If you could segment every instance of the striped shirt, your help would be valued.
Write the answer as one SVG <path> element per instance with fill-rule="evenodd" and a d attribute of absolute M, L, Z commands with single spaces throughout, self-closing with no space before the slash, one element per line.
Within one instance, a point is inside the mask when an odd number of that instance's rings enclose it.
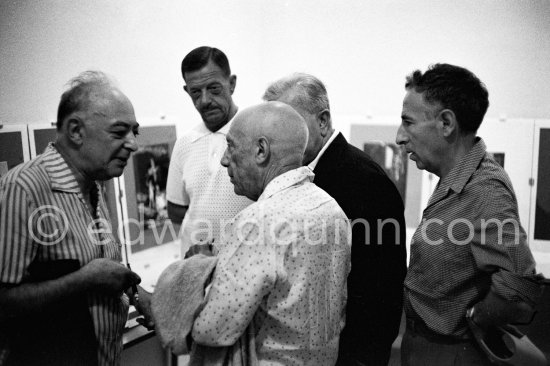
<path fill-rule="evenodd" d="M 121 261 L 120 245 L 109 230 L 99 235 L 97 230 L 88 230 L 94 227 L 93 220 L 75 177 L 65 161 L 52 142 L 43 154 L 10 170 L 0 181 L 0 283 L 9 284 L 18 284 L 24 282 L 29 275 L 28 270 L 30 263 L 64 259 L 77 259 L 82 267 L 94 259 L 103 257 Z M 89 292 L 87 299 L 98 342 L 98 365 L 119 365 L 122 348 L 122 335 L 128 312 L 128 298 L 122 294 L 120 298 L 106 297 Z M 110 222 L 106 204 L 103 195 L 99 194 L 97 217 Z M 97 182 L 99 193 L 103 188 Z"/>
<path fill-rule="evenodd" d="M 541 291 L 535 280 L 535 262 L 526 241 L 526 234 L 519 221 L 516 197 L 509 178 L 503 168 L 487 153 L 484 141 L 478 138 L 476 144 L 438 184 L 423 213 L 422 221 L 412 238 L 410 263 L 405 282 L 405 310 L 408 317 L 419 316 L 430 329 L 439 334 L 460 338 L 469 338 L 465 316 L 466 310 L 484 298 L 490 289 L 509 301 L 526 303 L 532 306 Z"/>

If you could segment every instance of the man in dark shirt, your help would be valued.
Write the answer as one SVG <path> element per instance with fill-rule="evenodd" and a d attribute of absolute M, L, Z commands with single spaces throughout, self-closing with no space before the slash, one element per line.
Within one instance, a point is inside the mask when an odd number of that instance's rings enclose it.
<path fill-rule="evenodd" d="M 403 102 L 402 121 L 395 142 L 404 146 L 419 169 L 424 169 L 439 176 L 440 180 L 423 213 L 423 219 L 412 239 L 410 264 L 405 282 L 404 306 L 407 319 L 407 327 L 401 347 L 403 365 L 480 365 L 491 364 L 475 345 L 467 323 L 466 314 L 468 309 L 473 321 L 483 329 L 530 319 L 541 290 L 535 272 L 535 264 L 518 217 L 517 201 L 509 178 L 504 170 L 487 152 L 483 140 L 475 135 L 489 105 L 487 89 L 474 74 L 463 68 L 446 64 L 435 64 L 424 73 L 418 70 L 408 77 L 405 85 L 407 92 Z"/>

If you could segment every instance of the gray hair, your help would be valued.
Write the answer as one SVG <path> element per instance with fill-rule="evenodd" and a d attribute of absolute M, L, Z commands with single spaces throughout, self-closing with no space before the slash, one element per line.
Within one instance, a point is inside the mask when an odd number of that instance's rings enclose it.
<path fill-rule="evenodd" d="M 309 113 L 314 114 L 326 109 L 330 110 L 329 102 L 327 92 L 325 86 L 319 79 L 312 75 L 304 73 L 295 73 L 273 82 L 266 90 L 263 96 L 263 101 L 273 101 L 277 100 L 289 90 L 295 91 L 295 95 L 293 102 Z"/>
<path fill-rule="evenodd" d="M 69 88 L 62 94 L 58 109 L 56 126 L 58 131 L 61 129 L 64 119 L 73 112 L 83 110 L 88 106 L 90 101 L 99 99 L 101 98 L 96 91 L 101 90 L 116 88 L 114 81 L 106 74 L 100 71 L 85 71 L 69 81 L 67 84 Z"/>

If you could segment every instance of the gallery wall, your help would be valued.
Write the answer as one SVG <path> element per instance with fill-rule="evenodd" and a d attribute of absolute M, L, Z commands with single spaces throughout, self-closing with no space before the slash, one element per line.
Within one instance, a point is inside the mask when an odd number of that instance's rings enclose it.
<path fill-rule="evenodd" d="M 257 103 L 269 82 L 294 71 L 310 72 L 322 79 L 328 88 L 335 125 L 353 142 L 359 137 L 350 135 L 350 125 L 379 121 L 381 116 L 392 124 L 399 123 L 405 75 L 417 68 L 425 69 L 432 62 L 448 62 L 469 67 L 485 82 L 489 90 L 491 104 L 486 117 L 499 120 L 550 119 L 550 21 L 550 0 L 459 0 L 392 0 L 386 1 L 364 0 L 287 0 L 167 0 L 156 2 L 141 0 L 128 1 L 2 0 L 0 4 L 0 124 L 42 124 L 54 121 L 59 97 L 67 81 L 85 69 L 100 69 L 112 75 L 134 103 L 138 120 L 147 124 L 176 124 L 179 136 L 200 120 L 184 90 L 180 72 L 180 60 L 190 50 L 201 45 L 212 45 L 223 49 L 229 57 L 233 71 L 238 77 L 235 100 L 242 107 Z M 417 201 L 421 201 L 423 187 L 409 187 L 409 192 L 418 191 Z"/>
<path fill-rule="evenodd" d="M 155 120 L 161 116 L 178 123 L 178 134 L 198 121 L 197 115 L 183 90 L 179 68 L 182 57 L 194 47 L 206 44 L 220 47 L 229 55 L 233 71 L 239 76 L 235 99 L 241 107 L 256 103 L 269 82 L 293 71 L 311 72 L 327 83 L 333 114 L 359 116 L 378 115 L 399 117 L 405 74 L 437 61 L 455 63 L 471 68 L 488 85 L 491 102 L 488 116 L 515 118 L 550 118 L 550 75 L 547 64 L 550 54 L 550 2 L 546 0 L 474 0 L 447 1 L 433 0 L 348 0 L 344 2 L 333 0 L 199 0 L 129 1 L 1 0 L 0 8 L 0 123 L 42 123 L 54 120 L 59 96 L 65 83 L 79 72 L 86 69 L 101 69 L 113 75 L 133 101 L 139 119 Z"/>

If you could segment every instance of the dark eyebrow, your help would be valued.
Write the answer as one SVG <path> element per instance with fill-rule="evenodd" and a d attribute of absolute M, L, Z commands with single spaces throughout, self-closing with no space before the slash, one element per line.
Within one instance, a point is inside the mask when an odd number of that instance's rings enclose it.
<path fill-rule="evenodd" d="M 117 121 L 110 126 L 112 127 L 117 127 L 134 128 L 139 128 L 139 123 L 130 123 L 123 121 Z"/>

